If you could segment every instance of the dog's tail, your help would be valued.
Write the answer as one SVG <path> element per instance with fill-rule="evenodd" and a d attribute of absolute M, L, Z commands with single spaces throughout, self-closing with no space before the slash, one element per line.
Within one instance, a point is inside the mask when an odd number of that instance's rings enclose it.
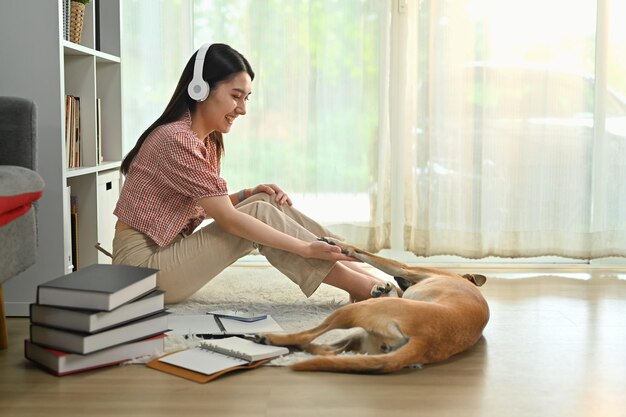
<path fill-rule="evenodd" d="M 319 356 L 293 364 L 291 368 L 297 371 L 323 371 L 338 372 L 361 373 L 375 373 L 380 374 L 393 372 L 412 365 L 420 365 L 423 363 L 425 348 L 424 343 L 418 340 L 411 340 L 396 351 L 384 354 L 366 355 L 367 354 L 344 355 L 333 355 Z"/>

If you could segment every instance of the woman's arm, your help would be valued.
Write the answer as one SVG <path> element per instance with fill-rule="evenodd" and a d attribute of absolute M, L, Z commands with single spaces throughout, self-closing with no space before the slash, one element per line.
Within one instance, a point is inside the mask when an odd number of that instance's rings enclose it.
<path fill-rule="evenodd" d="M 253 217 L 234 208 L 230 196 L 207 197 L 203 198 L 197 201 L 209 217 L 213 218 L 215 222 L 227 232 L 260 244 L 294 253 L 307 258 L 313 258 L 336 261 L 343 260 L 355 260 L 341 253 L 341 248 L 320 241 L 306 242 L 281 232 Z"/>
<path fill-rule="evenodd" d="M 241 192 L 241 191 L 239 193 L 235 193 L 228 195 L 228 197 L 230 200 L 232 205 L 235 206 L 241 202 L 239 197 Z M 243 191 L 245 192 L 245 190 L 241 190 Z"/>

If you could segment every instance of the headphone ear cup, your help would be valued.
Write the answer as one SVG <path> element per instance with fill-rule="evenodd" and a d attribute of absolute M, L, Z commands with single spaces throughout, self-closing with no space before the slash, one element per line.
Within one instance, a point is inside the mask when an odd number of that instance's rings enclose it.
<path fill-rule="evenodd" d="M 209 96 L 210 88 L 207 82 L 203 80 L 194 80 L 189 83 L 188 88 L 188 93 L 191 98 L 199 102 L 203 101 Z"/>
<path fill-rule="evenodd" d="M 202 74 L 203 72 L 204 61 L 210 45 L 207 43 L 200 48 L 196 54 L 194 65 L 194 70 L 191 82 L 189 84 L 187 89 L 189 97 L 199 102 L 203 101 L 208 97 L 210 90 L 210 86 L 204 79 Z"/>

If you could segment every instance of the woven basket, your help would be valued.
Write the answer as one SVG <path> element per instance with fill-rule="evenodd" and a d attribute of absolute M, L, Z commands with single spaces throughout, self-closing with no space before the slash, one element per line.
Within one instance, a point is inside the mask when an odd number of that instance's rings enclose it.
<path fill-rule="evenodd" d="M 85 4 L 73 1 L 71 2 L 70 17 L 70 41 L 76 43 L 80 43 L 83 26 Z"/>

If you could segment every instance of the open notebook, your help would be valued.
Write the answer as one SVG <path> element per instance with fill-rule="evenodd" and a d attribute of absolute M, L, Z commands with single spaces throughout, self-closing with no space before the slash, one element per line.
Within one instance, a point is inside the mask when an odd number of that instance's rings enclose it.
<path fill-rule="evenodd" d="M 165 355 L 148 363 L 150 367 L 199 382 L 206 382 L 226 373 L 240 369 L 253 368 L 261 365 L 276 357 L 288 354 L 289 350 L 284 347 L 262 345 L 240 337 L 234 336 L 222 339 L 217 339 L 202 343 L 197 347 Z"/>

